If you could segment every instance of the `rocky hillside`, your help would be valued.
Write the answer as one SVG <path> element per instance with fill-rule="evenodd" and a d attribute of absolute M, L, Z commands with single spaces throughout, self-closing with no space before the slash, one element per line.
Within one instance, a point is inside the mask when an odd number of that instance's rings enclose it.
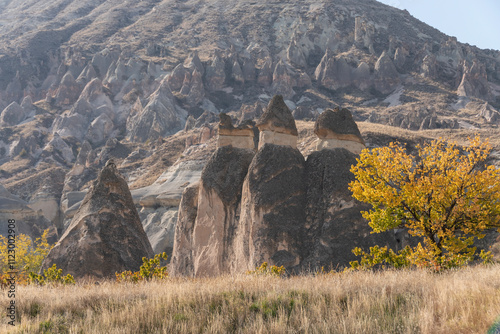
<path fill-rule="evenodd" d="M 5 188 L 0 199 L 3 215 L 14 214 L 31 219 L 37 227 L 25 229 L 35 237 L 42 227 L 52 224 L 60 236 L 66 231 L 93 181 L 111 157 L 132 191 L 132 197 L 154 252 L 172 250 L 182 192 L 198 180 L 218 141 L 238 139 L 244 147 L 252 146 L 252 122 L 261 116 L 272 96 L 279 93 L 297 121 L 296 130 L 288 129 L 275 138 L 278 142 L 297 135 L 296 146 L 304 157 L 316 149 L 313 122 L 323 110 L 339 106 L 350 110 L 361 131 L 359 142 L 371 146 L 383 145 L 396 138 L 412 144 L 442 135 L 461 141 L 474 130 L 491 137 L 498 134 L 500 99 L 500 51 L 480 49 L 460 42 L 415 19 L 408 13 L 371 0 L 231 1 L 164 0 L 124 1 L 85 0 L 30 0 L 21 2 L 6 0 L 0 3 L 0 182 Z M 218 138 L 220 112 L 233 120 L 230 127 L 222 128 Z M 262 131 L 274 136 L 276 126 L 270 125 Z M 324 137 L 323 145 L 329 148 L 331 138 Z M 9 212 L 9 203 L 16 203 Z"/>

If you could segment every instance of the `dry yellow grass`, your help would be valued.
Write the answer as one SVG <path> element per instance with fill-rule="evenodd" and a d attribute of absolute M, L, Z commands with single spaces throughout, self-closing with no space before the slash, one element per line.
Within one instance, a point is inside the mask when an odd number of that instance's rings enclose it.
<path fill-rule="evenodd" d="M 111 282 L 63 287 L 19 286 L 17 295 L 18 315 L 21 319 L 15 328 L 6 325 L 3 319 L 0 331 L 18 333 L 157 333 L 486 333 L 500 315 L 500 264 L 488 267 L 477 267 L 437 274 L 421 271 L 358 272 L 343 274 L 295 277 L 283 279 L 274 277 L 228 276 L 206 279 L 170 279 L 166 281 L 141 284 L 119 284 Z M 6 294 L 2 293 L 0 304 L 5 306 L 8 301 Z"/>

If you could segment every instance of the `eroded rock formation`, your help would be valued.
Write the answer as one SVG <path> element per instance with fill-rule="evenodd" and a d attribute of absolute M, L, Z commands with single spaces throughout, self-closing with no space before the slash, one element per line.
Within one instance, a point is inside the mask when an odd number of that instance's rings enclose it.
<path fill-rule="evenodd" d="M 288 107 L 284 101 L 282 95 L 275 95 L 269 103 L 265 111 L 258 121 L 256 125 L 260 131 L 259 136 L 259 150 L 265 143 L 280 145 L 286 145 L 296 149 L 297 145 L 297 140 L 298 134 L 294 119 Z"/>
<path fill-rule="evenodd" d="M 314 133 L 319 137 L 316 146 L 317 150 L 325 149 L 344 148 L 356 154 L 361 153 L 361 150 L 365 148 L 365 144 L 362 138 L 358 128 L 352 117 L 351 113 L 346 108 L 340 109 L 338 107 L 334 110 L 328 109 L 321 113 L 315 124 Z"/>
<path fill-rule="evenodd" d="M 142 263 L 142 257 L 152 257 L 153 251 L 143 228 L 126 182 L 118 172 L 113 162 L 109 160 L 87 194 L 69 226 L 56 245 L 49 253 L 42 265 L 42 270 L 50 267 L 54 263 L 66 273 L 71 274 L 76 278 L 86 277 L 107 278 L 113 277 L 116 272 L 121 272 L 125 270 L 137 271 Z"/>

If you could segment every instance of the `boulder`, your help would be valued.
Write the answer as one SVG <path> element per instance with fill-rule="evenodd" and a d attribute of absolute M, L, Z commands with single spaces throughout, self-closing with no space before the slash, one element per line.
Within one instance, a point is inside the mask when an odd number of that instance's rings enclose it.
<path fill-rule="evenodd" d="M 338 107 L 333 110 L 329 108 L 319 115 L 314 127 L 314 133 L 319 137 L 316 146 L 316 150 L 339 148 L 344 148 L 356 154 L 358 154 L 366 147 L 359 130 L 351 115 L 350 111 L 344 108 L 340 110 Z"/>
<path fill-rule="evenodd" d="M 296 149 L 298 134 L 294 119 L 289 108 L 281 95 L 275 95 L 269 103 L 265 111 L 256 124 L 260 132 L 259 137 L 259 150 L 264 144 L 269 143 L 279 145 L 288 145 Z"/>
<path fill-rule="evenodd" d="M 16 102 L 13 102 L 10 104 L 1 112 L 0 117 L 0 125 L 3 126 L 13 126 L 18 124 L 22 121 L 23 121 L 26 115 L 26 114 L 23 108 Z"/>
<path fill-rule="evenodd" d="M 115 164 L 109 160 L 91 187 L 65 233 L 43 261 L 41 271 L 55 264 L 66 273 L 71 274 L 76 278 L 88 277 L 101 278 L 113 278 L 116 272 L 121 272 L 126 270 L 137 271 L 142 263 L 142 257 L 153 257 L 153 251 L 143 228 L 126 182 L 117 170 Z"/>

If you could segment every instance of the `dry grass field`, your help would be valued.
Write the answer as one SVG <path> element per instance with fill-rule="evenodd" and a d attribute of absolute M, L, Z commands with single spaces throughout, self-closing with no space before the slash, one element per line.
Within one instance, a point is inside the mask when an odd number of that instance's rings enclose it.
<path fill-rule="evenodd" d="M 285 278 L 246 275 L 199 279 L 172 278 L 164 281 L 139 284 L 107 282 L 54 287 L 18 286 L 16 300 L 19 323 L 14 327 L 7 325 L 4 316 L 0 329 L 4 333 L 234 333 L 486 333 L 500 317 L 500 264 L 485 267 L 479 266 L 437 274 L 424 271 L 399 271 L 359 272 Z M 8 305 L 7 293 L 1 293 L 0 305 Z"/>

